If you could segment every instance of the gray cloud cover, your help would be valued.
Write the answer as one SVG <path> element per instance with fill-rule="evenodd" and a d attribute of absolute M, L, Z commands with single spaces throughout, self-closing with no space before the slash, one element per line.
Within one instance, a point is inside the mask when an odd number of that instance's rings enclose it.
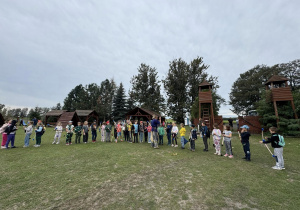
<path fill-rule="evenodd" d="M 74 1 L 0 0 L 0 82 L 0 102 L 10 106 L 26 107 L 43 106 L 50 107 L 63 100 L 71 89 L 80 83 L 84 85 L 93 82 L 98 84 L 106 78 L 114 78 L 117 83 L 123 82 L 127 91 L 130 87 L 130 79 L 137 71 L 137 67 L 143 62 L 157 68 L 160 78 L 164 77 L 168 69 L 169 61 L 180 57 L 189 62 L 198 56 L 204 57 L 204 62 L 210 66 L 209 73 L 215 76 L 219 76 L 219 83 L 221 87 L 218 92 L 227 100 L 233 82 L 242 73 L 258 64 L 264 64 L 271 65 L 298 59 L 300 54 L 300 44 L 299 40 L 300 28 L 299 1 L 260 1 L 256 0 L 240 1 L 223 0 L 203 1 Z M 230 114 L 229 106 L 223 106 L 220 114 Z"/>

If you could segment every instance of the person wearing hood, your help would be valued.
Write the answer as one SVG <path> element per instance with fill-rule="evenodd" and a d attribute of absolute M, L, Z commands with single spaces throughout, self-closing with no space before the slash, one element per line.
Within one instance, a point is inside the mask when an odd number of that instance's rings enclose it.
<path fill-rule="evenodd" d="M 8 146 L 11 141 L 11 148 L 17 148 L 14 146 L 15 138 L 16 130 L 18 129 L 16 125 L 17 121 L 15 120 L 13 120 L 9 126 L 7 128 L 5 132 L 7 133 L 7 136 L 6 149 L 8 149 Z"/>

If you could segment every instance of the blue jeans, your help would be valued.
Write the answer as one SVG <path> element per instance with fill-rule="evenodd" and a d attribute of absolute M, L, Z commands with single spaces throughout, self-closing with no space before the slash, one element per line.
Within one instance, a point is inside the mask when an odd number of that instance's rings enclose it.
<path fill-rule="evenodd" d="M 144 132 L 140 132 L 139 134 L 140 142 L 142 143 L 143 142 L 143 138 Z"/>
<path fill-rule="evenodd" d="M 24 146 L 29 146 L 29 144 L 31 133 L 27 133 L 29 134 L 26 134 L 24 142 Z"/>
<path fill-rule="evenodd" d="M 148 132 L 148 143 L 151 143 L 151 132 Z"/>
<path fill-rule="evenodd" d="M 9 136 L 7 138 L 6 147 L 7 149 L 9 144 L 11 141 L 11 147 L 14 147 L 15 135 L 16 134 L 10 134 L 6 135 Z"/>
<path fill-rule="evenodd" d="M 171 133 L 167 133 L 168 145 L 171 145 Z"/>
<path fill-rule="evenodd" d="M 187 141 L 184 136 L 181 136 L 181 146 L 183 149 L 185 145 L 184 142 Z"/>

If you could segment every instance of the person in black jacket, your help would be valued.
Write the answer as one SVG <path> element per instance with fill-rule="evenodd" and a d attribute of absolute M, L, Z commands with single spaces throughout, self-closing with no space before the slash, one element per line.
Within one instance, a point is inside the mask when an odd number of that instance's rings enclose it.
<path fill-rule="evenodd" d="M 274 154 L 276 161 L 276 165 L 272 167 L 272 168 L 276 170 L 280 170 L 285 169 L 284 165 L 283 152 L 283 147 L 279 145 L 279 137 L 277 133 L 277 128 L 275 127 L 270 127 L 269 130 L 271 134 L 271 138 L 264 137 L 264 139 L 268 139 L 259 142 L 265 144 L 271 143 L 271 145 L 274 149 Z"/>
<path fill-rule="evenodd" d="M 244 125 L 240 128 L 242 129 L 240 135 L 240 139 L 243 146 L 244 151 L 245 153 L 245 157 L 243 159 L 247 160 L 245 161 L 250 161 L 250 145 L 249 138 L 251 135 L 248 131 L 249 127 L 246 125 Z"/>
<path fill-rule="evenodd" d="M 14 146 L 15 138 L 16 130 L 18 129 L 16 125 L 17 121 L 16 120 L 12 120 L 11 124 L 6 128 L 5 133 L 7 133 L 7 141 L 5 147 L 6 145 L 6 149 L 8 149 L 8 146 L 11 141 L 11 148 L 17 148 Z"/>

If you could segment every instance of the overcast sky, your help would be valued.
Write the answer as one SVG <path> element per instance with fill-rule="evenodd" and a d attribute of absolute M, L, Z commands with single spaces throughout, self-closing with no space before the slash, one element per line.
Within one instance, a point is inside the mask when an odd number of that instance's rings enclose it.
<path fill-rule="evenodd" d="M 186 1 L 138 0 L 128 1 L 122 0 L 114 1 L 50 0 L 0 0 L 0 102 L 11 107 L 32 107 L 36 106 L 51 107 L 64 100 L 68 93 L 78 84 L 100 83 L 107 78 L 114 78 L 117 84 L 123 82 L 127 92 L 130 87 L 130 78 L 137 73 L 137 68 L 141 63 L 145 63 L 156 68 L 161 79 L 165 76 L 168 70 L 169 61 L 180 57 L 189 63 L 193 59 L 199 56 L 203 57 L 205 64 L 210 65 L 208 73 L 219 77 L 220 88 L 218 93 L 228 100 L 232 84 L 242 73 L 259 64 L 273 65 L 290 61 L 300 58 L 300 1 L 272 0 L 242 0 Z M 230 115 L 230 106 L 223 106 L 219 112 L 223 115 Z"/>

